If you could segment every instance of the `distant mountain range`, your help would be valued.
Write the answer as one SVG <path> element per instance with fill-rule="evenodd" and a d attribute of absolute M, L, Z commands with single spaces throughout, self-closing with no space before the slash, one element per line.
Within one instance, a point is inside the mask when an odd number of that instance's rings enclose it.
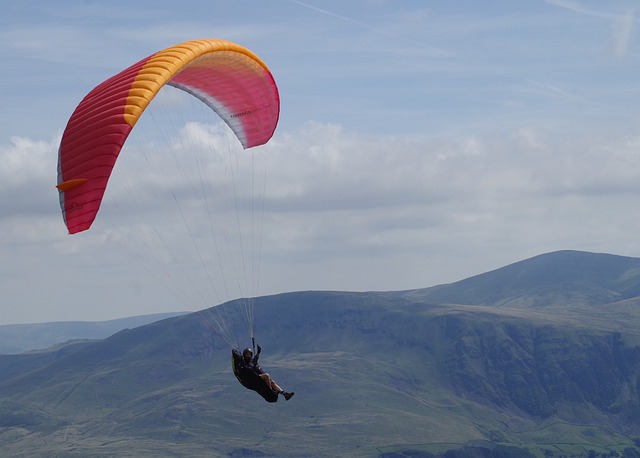
<path fill-rule="evenodd" d="M 79 321 L 66 321 L 46 323 L 0 325 L 0 354 L 15 354 L 27 351 L 46 349 L 53 345 L 73 340 L 92 339 L 102 339 L 122 330 L 140 326 L 167 318 L 185 314 L 185 312 L 166 313 L 152 314 L 97 322 Z"/>
<path fill-rule="evenodd" d="M 73 342 L 44 351 L 0 356 L 0 446 L 6 455 L 111 456 L 502 456 L 640 456 L 640 294 L 640 259 L 563 250 L 533 258 L 458 282 L 419 290 L 392 292 L 298 292 L 256 299 L 256 332 L 263 350 L 262 364 L 284 388 L 297 392 L 292 400 L 269 404 L 237 383 L 229 367 L 230 351 L 208 324 L 213 309 L 171 318 L 122 331 L 102 340 Z M 226 311 L 238 336 L 243 332 L 240 308 L 233 301 L 214 311 Z"/>

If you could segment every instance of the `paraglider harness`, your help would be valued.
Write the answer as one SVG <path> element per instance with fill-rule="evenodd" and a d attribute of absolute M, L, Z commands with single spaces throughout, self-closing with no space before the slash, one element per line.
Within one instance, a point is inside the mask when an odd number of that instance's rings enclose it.
<path fill-rule="evenodd" d="M 256 353 L 256 349 L 255 338 L 252 338 L 253 348 L 253 356 L 249 364 L 245 361 L 244 356 L 237 348 L 232 348 L 232 366 L 234 374 L 240 383 L 246 388 L 255 391 L 263 397 L 268 402 L 277 402 L 278 398 L 278 394 L 274 392 L 264 379 L 260 378 L 260 374 L 264 373 L 258 364 L 258 360 L 261 350 L 258 344 Z M 245 351 L 252 350 L 247 348 Z"/>

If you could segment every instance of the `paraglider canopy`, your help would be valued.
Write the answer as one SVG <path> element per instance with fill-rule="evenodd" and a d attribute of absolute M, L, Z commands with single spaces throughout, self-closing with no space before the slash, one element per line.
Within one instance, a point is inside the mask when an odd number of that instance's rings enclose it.
<path fill-rule="evenodd" d="M 255 54 L 240 45 L 224 40 L 203 39 L 182 43 L 155 53 L 101 83 L 85 96 L 72 115 L 64 131 L 58 153 L 58 186 L 62 214 L 70 234 L 87 230 L 92 224 L 100 207 L 108 181 L 117 158 L 129 134 L 144 111 L 163 86 L 170 85 L 183 90 L 203 101 L 219 115 L 231 128 L 245 149 L 266 143 L 272 136 L 278 121 L 280 107 L 278 90 L 269 69 Z"/>

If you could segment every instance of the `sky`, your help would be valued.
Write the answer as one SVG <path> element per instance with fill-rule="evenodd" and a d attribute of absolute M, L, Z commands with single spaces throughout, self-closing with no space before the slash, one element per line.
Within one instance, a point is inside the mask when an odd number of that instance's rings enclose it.
<path fill-rule="evenodd" d="M 0 5 L 0 288 L 0 324 L 109 319 L 160 312 L 199 310 L 241 295 L 263 295 L 306 290 L 385 291 L 422 288 L 456 281 L 541 254 L 566 249 L 640 257 L 640 114 L 640 33 L 636 0 L 523 0 L 452 0 L 274 0 L 92 1 L 4 0 Z M 274 136 L 267 145 L 245 152 L 216 117 L 189 107 L 200 118 L 172 117 L 185 100 L 170 92 L 158 97 L 147 125 L 164 126 L 164 115 L 173 126 L 147 135 L 144 125 L 130 138 L 118 162 L 98 217 L 89 231 L 69 236 L 61 216 L 56 185 L 58 144 L 67 121 L 77 104 L 97 84 L 150 54 L 185 40 L 220 37 L 252 49 L 270 68 L 281 92 L 281 118 Z M 213 180 L 235 180 L 231 193 L 214 193 L 222 206 L 219 216 L 194 204 L 199 181 L 189 179 L 213 169 Z M 224 205 L 236 208 L 237 219 L 243 221 L 237 242 L 225 238 L 226 256 L 210 248 L 219 242 L 203 228 L 234 219 Z M 237 172 L 218 172 L 206 151 L 239 158 Z M 197 166 L 177 174 L 182 162 Z M 247 189 L 255 197 L 248 213 Z M 235 287 L 245 282 L 249 270 L 250 288 Z M 236 261 L 250 258 L 250 267 Z"/>

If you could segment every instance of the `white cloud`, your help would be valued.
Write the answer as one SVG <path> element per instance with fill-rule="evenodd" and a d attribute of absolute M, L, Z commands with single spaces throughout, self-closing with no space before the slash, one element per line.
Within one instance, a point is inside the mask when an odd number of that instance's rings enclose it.
<path fill-rule="evenodd" d="M 21 215 L 27 218 L 38 218 L 43 215 L 51 215 L 58 200 L 58 193 L 55 187 L 57 180 L 56 172 L 57 150 L 58 136 L 50 141 L 33 140 L 23 137 L 13 137 L 9 145 L 0 146 L 0 202 L 0 212 L 3 218 L 11 218 Z M 20 234 L 25 235 L 25 231 Z"/>
<path fill-rule="evenodd" d="M 613 25 L 612 33 L 610 43 L 612 52 L 615 57 L 623 57 L 627 54 L 635 20 L 635 11 L 630 9 L 627 13 L 617 18 Z"/>
<path fill-rule="evenodd" d="M 227 299 L 225 289 L 235 298 L 241 267 L 239 251 L 242 247 L 251 262 L 252 234 L 258 226 L 262 235 L 259 257 L 262 273 L 259 294 L 305 289 L 385 290 L 427 286 L 463 278 L 540 252 L 572 248 L 633 254 L 639 223 L 628 220 L 628 206 L 640 192 L 640 136 L 614 138 L 587 136 L 578 142 L 528 126 L 494 136 L 476 135 L 455 139 L 444 137 L 409 138 L 355 134 L 338 125 L 309 123 L 298 131 L 280 135 L 265 147 L 242 152 L 226 127 L 192 123 L 180 132 L 180 141 L 168 139 L 171 152 L 155 146 L 146 155 L 142 139 L 133 142 L 119 163 L 102 210 L 90 231 L 74 236 L 65 236 L 56 201 L 41 192 L 50 184 L 54 147 L 50 143 L 18 138 L 2 152 L 12 172 L 3 171 L 4 183 L 33 183 L 14 199 L 15 205 L 49 206 L 39 214 L 1 216 L 0 257 L 12 260 L 10 271 L 24 281 L 23 300 L 29 303 L 38 299 L 27 285 L 48 268 L 48 288 L 72 279 L 83 286 L 74 292 L 78 301 L 91 301 L 99 307 L 118 301 L 133 314 L 152 310 L 197 309 Z M 244 196 L 251 187 L 251 163 L 267 176 L 263 211 L 259 219 L 250 222 L 257 208 L 262 208 L 261 185 L 252 192 L 258 195 L 253 214 Z M 242 158 L 231 170 L 214 163 L 222 157 L 211 154 L 210 145 L 225 158 L 229 152 Z M 199 173 L 209 173 L 211 200 L 203 200 Z M 218 259 L 223 262 L 227 285 L 219 283 Z M 235 214 L 234 205 L 217 206 L 238 196 L 239 213 Z M 176 170 L 176 153 L 185 170 Z M 236 184 L 235 190 L 224 183 L 231 177 Z M 214 245 L 210 225 L 219 233 Z M 235 230 L 238 217 L 243 231 Z M 213 223 L 205 214 L 213 211 Z"/>
<path fill-rule="evenodd" d="M 57 139 L 48 142 L 21 137 L 12 137 L 10 146 L 0 147 L 0 161 L 3 165 L 0 169 L 0 189 L 5 189 L 14 188 L 17 186 L 37 182 L 46 177 L 51 175 L 52 166 L 55 166 L 55 155 L 51 153 L 56 152 Z"/>
<path fill-rule="evenodd" d="M 610 14 L 604 13 L 590 9 L 584 6 L 581 2 L 569 0 L 543 0 L 548 4 L 569 10 L 574 12 L 591 16 L 608 18 L 612 16 Z"/>

